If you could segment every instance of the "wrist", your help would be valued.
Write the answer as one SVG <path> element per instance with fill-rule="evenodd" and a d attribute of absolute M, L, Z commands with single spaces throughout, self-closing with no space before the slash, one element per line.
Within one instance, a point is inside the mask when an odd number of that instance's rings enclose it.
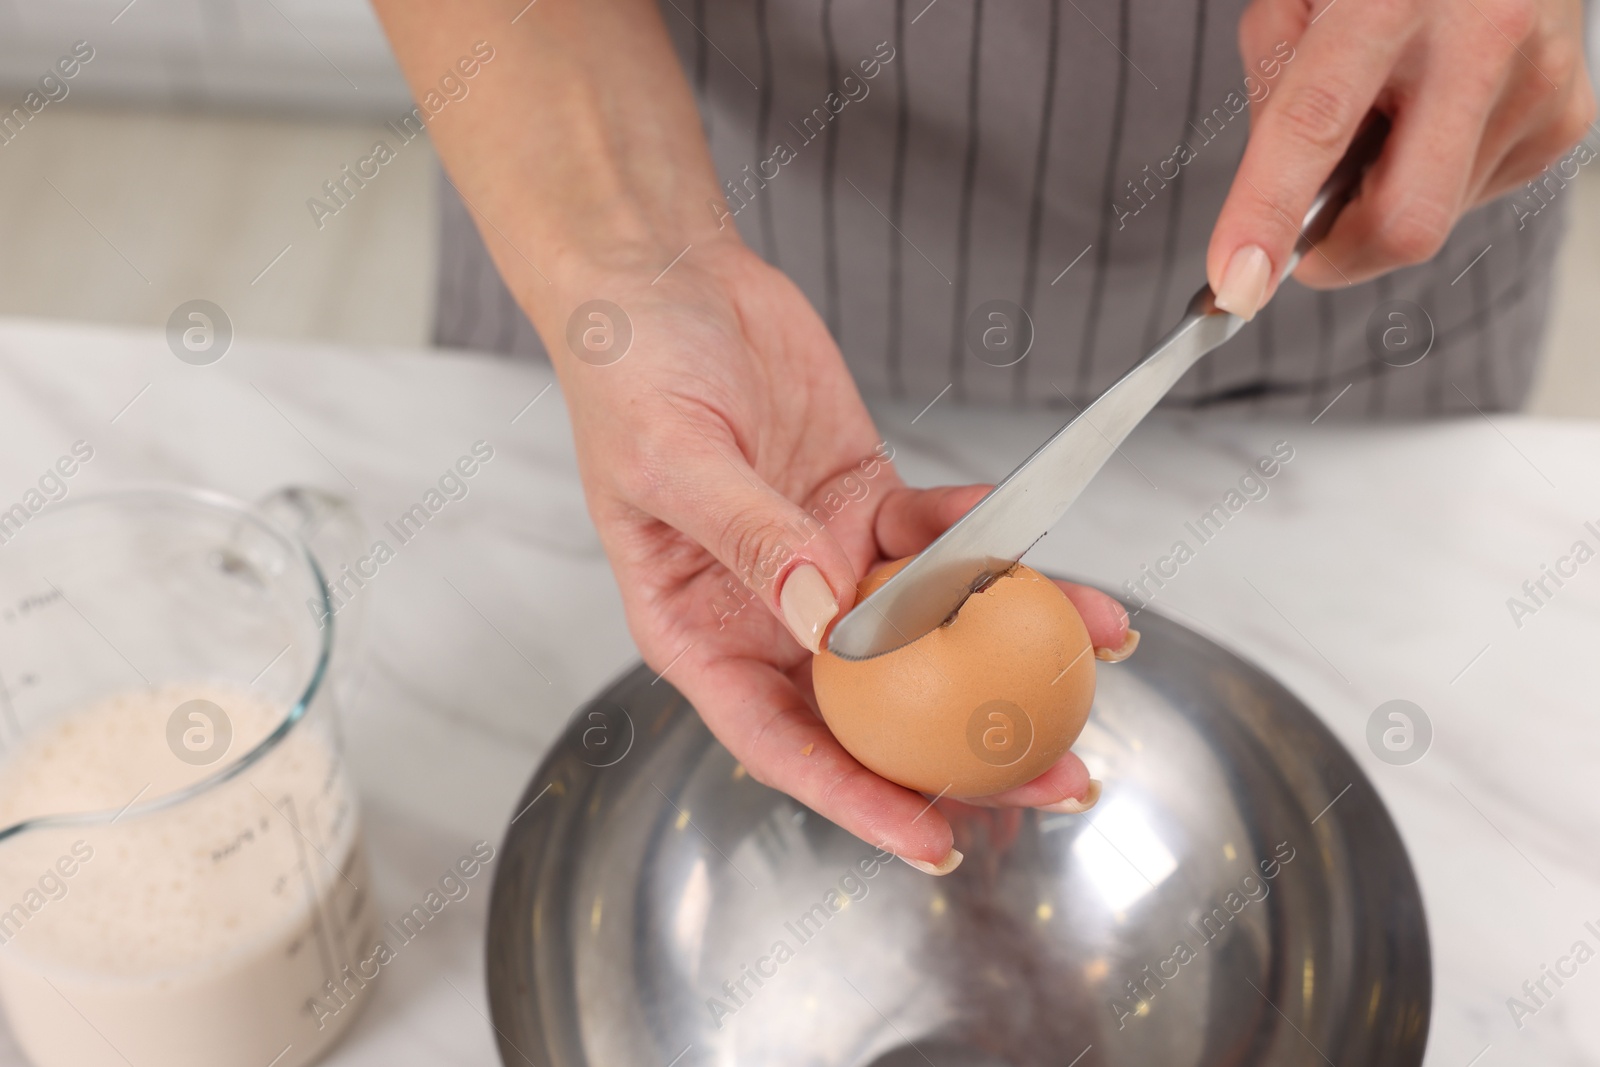
<path fill-rule="evenodd" d="M 578 233 L 555 238 L 548 246 L 550 294 L 585 299 L 598 287 L 629 286 L 642 277 L 646 285 L 656 280 L 670 266 L 675 267 L 691 257 L 703 264 L 708 258 L 746 247 L 732 223 L 719 228 L 710 213 L 664 219 L 645 219 L 640 212 L 628 210 L 625 218 L 615 218 Z"/>
<path fill-rule="evenodd" d="M 740 260 L 753 255 L 731 224 L 719 229 L 708 210 L 704 224 L 697 226 L 642 226 L 636 222 L 620 224 L 603 238 L 547 246 L 538 273 L 513 289 L 559 371 L 583 354 L 571 350 L 570 328 L 582 308 L 592 302 L 603 301 L 626 310 L 648 291 L 656 297 L 656 289 L 670 280 L 676 282 L 691 274 L 704 278 L 723 274 Z M 609 324 L 622 330 L 623 323 Z"/>

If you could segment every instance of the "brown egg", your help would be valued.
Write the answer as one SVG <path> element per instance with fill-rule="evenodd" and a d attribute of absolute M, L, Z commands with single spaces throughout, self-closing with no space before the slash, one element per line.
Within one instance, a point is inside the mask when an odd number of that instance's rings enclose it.
<path fill-rule="evenodd" d="M 831 731 L 856 759 L 880 776 L 921 792 L 961 798 L 991 795 L 1032 780 L 1064 756 L 1085 725 L 1095 690 L 1095 660 L 1091 640 L 1077 611 L 1058 586 L 1038 572 L 1020 565 L 969 598 L 952 620 L 904 648 L 864 661 L 848 661 L 825 650 L 813 660 L 814 689 L 820 710 Z M 864 599 L 908 561 L 900 559 L 869 574 L 859 585 L 858 596 Z"/>

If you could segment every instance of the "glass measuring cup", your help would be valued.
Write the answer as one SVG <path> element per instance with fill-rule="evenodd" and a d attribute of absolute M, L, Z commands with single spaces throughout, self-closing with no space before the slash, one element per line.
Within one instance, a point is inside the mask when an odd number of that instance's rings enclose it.
<path fill-rule="evenodd" d="M 324 1053 L 370 995 L 374 933 L 355 793 L 345 770 L 333 707 L 338 660 L 352 629 L 301 536 L 335 544 L 360 538 L 352 510 L 314 490 L 284 490 L 255 507 L 204 491 L 143 487 L 45 504 L 37 513 L 0 515 L 0 1001 L 19 1043 L 36 1067 L 125 1067 L 126 1063 L 204 1067 L 296 1067 Z M 288 531 L 268 513 L 286 518 L 300 529 Z"/>

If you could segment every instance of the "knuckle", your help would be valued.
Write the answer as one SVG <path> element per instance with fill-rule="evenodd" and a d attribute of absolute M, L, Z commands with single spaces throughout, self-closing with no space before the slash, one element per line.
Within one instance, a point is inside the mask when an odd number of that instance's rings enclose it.
<path fill-rule="evenodd" d="M 1293 137 L 1311 148 L 1330 154 L 1339 151 L 1353 123 L 1352 108 L 1348 102 L 1353 96 L 1332 85 L 1311 83 L 1294 87 L 1287 92 L 1278 109 L 1279 121 Z"/>
<path fill-rule="evenodd" d="M 1548 40 L 1537 54 L 1537 69 L 1529 72 L 1532 79 L 1546 94 L 1569 90 L 1584 72 L 1582 45 L 1576 40 L 1566 37 L 1556 37 Z"/>
<path fill-rule="evenodd" d="M 1564 152 L 1576 144 L 1590 128 L 1596 117 L 1596 106 L 1592 95 L 1584 98 L 1576 99 L 1566 108 L 1555 123 L 1554 136 L 1557 152 Z"/>
<path fill-rule="evenodd" d="M 820 810 L 825 811 L 842 810 L 845 805 L 842 801 L 847 800 L 852 777 L 849 767 L 836 767 L 818 792 L 817 805 Z"/>
<path fill-rule="evenodd" d="M 1514 86 L 1525 112 L 1535 112 L 1542 107 L 1552 109 L 1586 87 L 1589 80 L 1584 73 L 1584 55 L 1581 42 L 1564 38 L 1546 38 L 1538 46 L 1530 45 L 1523 48 L 1508 44 L 1504 50 L 1510 84 Z"/>
<path fill-rule="evenodd" d="M 1389 220 L 1378 235 L 1379 246 L 1395 261 L 1409 265 L 1424 263 L 1438 253 L 1448 237 L 1453 223 L 1453 214 L 1441 204 L 1430 200 L 1413 199 L 1404 204 L 1400 210 L 1390 215 Z"/>
<path fill-rule="evenodd" d="M 771 739 L 779 719 L 778 712 L 769 712 L 750 739 L 741 749 L 740 760 L 748 775 L 759 784 L 772 788 L 782 788 L 782 776 L 773 771 L 778 762 L 769 757 L 766 750 L 771 746 Z"/>
<path fill-rule="evenodd" d="M 772 586 L 792 552 L 765 519 L 748 512 L 740 512 L 731 517 L 718 535 L 717 555 L 736 575 L 758 590 L 774 591 Z"/>
<path fill-rule="evenodd" d="M 670 493 L 673 482 L 672 472 L 679 457 L 654 435 L 636 437 L 614 468 L 617 487 L 627 501 L 653 512 Z"/>
<path fill-rule="evenodd" d="M 1497 32 L 1496 37 L 1502 34 L 1513 42 L 1525 40 L 1533 34 L 1538 25 L 1541 14 L 1539 5 L 1529 0 L 1504 0 L 1485 9 L 1485 18 Z"/>

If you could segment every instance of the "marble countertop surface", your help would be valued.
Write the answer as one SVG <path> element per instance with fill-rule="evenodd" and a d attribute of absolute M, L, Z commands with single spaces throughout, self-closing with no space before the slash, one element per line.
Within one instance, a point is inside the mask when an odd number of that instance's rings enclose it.
<path fill-rule="evenodd" d="M 1428 1067 L 1600 1064 L 1600 962 L 1587 962 L 1519 1026 L 1506 1002 L 1581 939 L 1600 949 L 1585 923 L 1600 925 L 1600 806 L 1600 560 L 1583 564 L 1533 610 L 1514 614 L 1507 602 L 1582 541 L 1600 549 L 1600 424 L 1501 416 L 1407 425 L 1340 423 L 1338 405 L 1318 422 L 1159 415 L 1140 428 L 1029 562 L 1120 591 L 1148 565 L 1172 572 L 1154 605 L 1265 667 L 1305 700 L 1355 755 L 1395 817 L 1418 871 L 1430 922 L 1436 979 Z M 547 367 L 457 354 L 322 348 L 239 340 L 218 364 L 193 367 L 174 358 L 161 334 L 0 319 L 0 500 L 15 501 L 74 440 L 89 440 L 96 455 L 71 482 L 74 495 L 139 478 L 194 483 L 252 500 L 288 483 L 315 485 L 352 498 L 371 529 L 409 508 L 474 441 L 492 442 L 496 458 L 370 584 L 359 685 L 342 713 L 350 762 L 361 791 L 378 914 L 399 914 L 479 839 L 498 844 L 522 788 L 574 709 L 635 660 L 616 589 L 584 507 L 560 394 Z M 328 1063 L 332 1067 L 497 1064 L 482 974 L 487 880 L 406 950 Z M 881 407 L 881 426 L 911 484 L 988 480 L 1003 474 L 1059 423 L 1056 414 L 961 410 L 945 402 Z M 1161 563 L 1180 539 L 1197 544 L 1185 524 L 1227 496 L 1252 463 L 1285 441 L 1294 457 L 1189 561 Z M 1367 720 L 1382 702 L 1412 700 L 1432 722 L 1432 745 L 1421 760 L 1399 767 L 1379 759 L 1367 743 Z M 0 1033 L 0 1067 L 24 1062 Z"/>

